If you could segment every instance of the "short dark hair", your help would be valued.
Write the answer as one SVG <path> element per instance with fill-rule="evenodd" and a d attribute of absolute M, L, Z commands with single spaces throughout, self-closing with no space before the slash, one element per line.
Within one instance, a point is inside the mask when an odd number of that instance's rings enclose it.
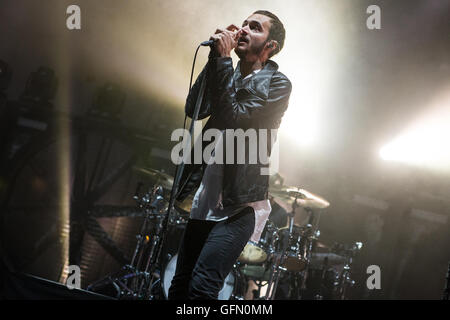
<path fill-rule="evenodd" d="M 280 52 L 284 45 L 285 37 L 285 30 L 283 25 L 279 18 L 274 14 L 268 11 L 264 10 L 258 10 L 253 13 L 254 14 L 259 14 L 267 16 L 267 17 L 271 18 L 271 22 L 272 24 L 269 33 L 267 41 L 274 40 L 278 42 L 278 46 L 274 52 L 273 50 L 269 57 L 270 58 L 274 55 Z"/>

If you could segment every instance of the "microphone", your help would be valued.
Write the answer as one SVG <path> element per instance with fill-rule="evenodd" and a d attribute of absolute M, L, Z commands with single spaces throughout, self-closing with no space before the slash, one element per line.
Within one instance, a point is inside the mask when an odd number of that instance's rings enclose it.
<path fill-rule="evenodd" d="M 216 40 L 212 40 L 204 41 L 199 45 L 203 46 L 213 46 L 215 42 L 217 39 Z M 238 31 L 234 31 L 234 35 L 236 35 Z"/>
<path fill-rule="evenodd" d="M 213 40 L 207 40 L 209 41 L 205 41 L 200 44 L 202 46 L 211 46 L 213 45 L 215 41 Z"/>

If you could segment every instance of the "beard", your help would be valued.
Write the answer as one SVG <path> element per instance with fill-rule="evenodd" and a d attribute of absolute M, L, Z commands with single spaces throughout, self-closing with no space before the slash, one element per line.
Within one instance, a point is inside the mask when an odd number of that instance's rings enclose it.
<path fill-rule="evenodd" d="M 247 56 L 260 56 L 261 52 L 263 51 L 268 40 L 265 40 L 261 45 L 257 46 L 251 45 L 247 42 L 247 45 L 245 49 L 241 49 L 237 46 L 234 50 L 237 56 L 241 59 Z"/>

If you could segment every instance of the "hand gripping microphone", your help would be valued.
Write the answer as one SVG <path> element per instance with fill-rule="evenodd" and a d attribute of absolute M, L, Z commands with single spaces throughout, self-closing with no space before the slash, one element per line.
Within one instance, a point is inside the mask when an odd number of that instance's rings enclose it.
<path fill-rule="evenodd" d="M 211 46 L 213 45 L 215 41 L 213 40 L 207 40 L 209 41 L 205 41 L 200 44 L 202 46 Z"/>

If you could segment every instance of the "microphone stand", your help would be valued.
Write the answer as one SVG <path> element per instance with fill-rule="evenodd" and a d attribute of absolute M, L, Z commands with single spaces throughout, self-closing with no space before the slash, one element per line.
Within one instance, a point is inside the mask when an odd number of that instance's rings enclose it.
<path fill-rule="evenodd" d="M 175 176 L 169 200 L 169 204 L 167 212 L 163 219 L 162 224 L 162 238 L 160 238 L 156 245 L 156 253 L 155 262 L 153 266 L 150 271 L 151 278 L 148 289 L 149 290 L 148 294 L 151 299 L 152 297 L 150 293 L 153 286 L 156 268 L 161 264 L 161 252 L 167 237 L 169 221 L 179 188 L 180 181 L 184 170 L 185 164 L 183 160 L 181 164 L 177 165 L 175 171 Z M 191 121 L 189 131 L 190 137 L 193 137 L 194 124 L 198 117 L 203 98 L 206 85 L 206 72 L 201 83 L 193 115 Z M 183 153 L 183 157 L 185 156 Z"/>

